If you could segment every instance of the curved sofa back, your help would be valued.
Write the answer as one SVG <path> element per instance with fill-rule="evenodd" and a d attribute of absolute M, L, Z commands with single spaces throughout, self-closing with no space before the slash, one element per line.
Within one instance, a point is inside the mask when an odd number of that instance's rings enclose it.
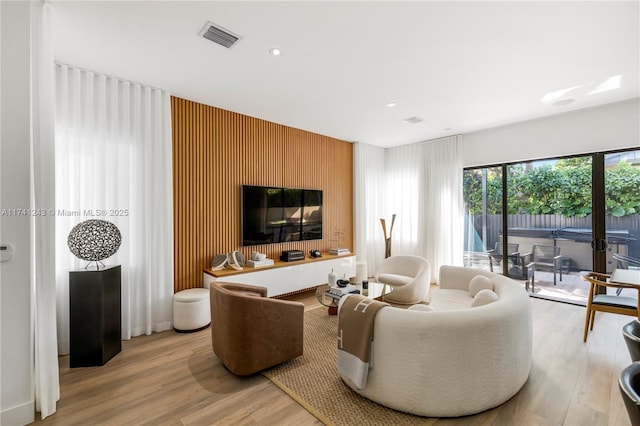
<path fill-rule="evenodd" d="M 448 417 L 474 414 L 497 406 L 514 396 L 527 380 L 531 366 L 532 340 L 532 322 L 529 296 L 520 284 L 504 276 L 471 268 L 442 266 L 440 270 L 440 288 L 467 289 L 469 280 L 477 275 L 484 275 L 490 278 L 500 299 L 490 304 L 462 310 L 429 312 L 388 307 L 378 312 L 374 327 L 373 366 L 369 371 L 367 386 L 361 390 L 354 389 L 365 397 L 398 410 L 429 417 Z"/>

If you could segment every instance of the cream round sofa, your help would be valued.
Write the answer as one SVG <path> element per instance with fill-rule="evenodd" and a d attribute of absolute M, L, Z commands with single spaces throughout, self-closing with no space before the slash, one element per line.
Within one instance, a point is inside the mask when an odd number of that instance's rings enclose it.
<path fill-rule="evenodd" d="M 440 271 L 439 289 L 433 292 L 428 310 L 412 309 L 386 307 L 377 312 L 374 328 L 374 340 L 371 348 L 372 366 L 368 371 L 367 383 L 363 389 L 358 389 L 346 376 L 341 377 L 357 393 L 382 405 L 401 411 L 427 417 L 454 417 L 475 414 L 500 405 L 516 394 L 526 382 L 530 371 L 532 351 L 532 323 L 530 301 L 527 293 L 519 283 L 501 275 L 477 269 L 449 266 L 441 266 Z M 469 291 L 469 283 L 478 274 L 490 279 L 497 300 L 484 305 L 471 307 L 474 298 Z"/>

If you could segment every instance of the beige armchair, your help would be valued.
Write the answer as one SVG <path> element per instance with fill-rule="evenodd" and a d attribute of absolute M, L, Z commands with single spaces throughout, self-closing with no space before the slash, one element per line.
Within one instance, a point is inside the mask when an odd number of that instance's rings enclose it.
<path fill-rule="evenodd" d="M 402 304 L 415 304 L 426 299 L 430 289 L 431 275 L 430 265 L 428 261 L 422 257 L 410 255 L 398 255 L 384 259 L 379 266 L 376 281 L 381 283 L 390 285 L 392 288 L 392 292 L 383 298 L 386 301 Z"/>
<path fill-rule="evenodd" d="M 230 371 L 237 375 L 249 375 L 278 364 L 303 354 L 304 303 L 267 298 L 267 288 L 242 284 L 213 282 L 210 287 L 212 345 L 215 354 Z"/>

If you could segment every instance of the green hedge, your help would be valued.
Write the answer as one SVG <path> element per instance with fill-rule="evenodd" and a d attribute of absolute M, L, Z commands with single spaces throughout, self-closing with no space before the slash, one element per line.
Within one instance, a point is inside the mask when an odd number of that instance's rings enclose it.
<path fill-rule="evenodd" d="M 591 198 L 591 159 L 586 157 L 558 160 L 555 165 L 547 164 L 533 167 L 530 163 L 511 166 L 507 167 L 508 205 L 508 214 L 554 214 L 569 217 L 584 217 L 592 213 Z M 606 195 L 606 214 L 618 217 L 638 214 L 640 210 L 640 169 L 622 160 L 616 167 L 605 169 Z M 482 214 L 482 168 L 464 171 L 464 191 L 465 203 L 472 214 Z M 500 214 L 502 210 L 502 187 L 501 168 L 487 169 L 487 214 Z"/>

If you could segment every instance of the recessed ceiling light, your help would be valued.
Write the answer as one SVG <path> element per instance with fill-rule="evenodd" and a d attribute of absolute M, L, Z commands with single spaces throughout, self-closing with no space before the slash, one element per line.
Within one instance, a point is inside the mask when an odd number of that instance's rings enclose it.
<path fill-rule="evenodd" d="M 574 102 L 575 100 L 576 99 L 568 98 L 566 99 L 559 100 L 557 101 L 552 103 L 553 106 L 562 106 L 570 104 Z"/>
<path fill-rule="evenodd" d="M 281 49 L 277 48 L 272 48 L 268 51 L 273 55 L 276 56 L 280 56 L 282 53 Z"/>
<path fill-rule="evenodd" d="M 446 131 L 450 131 L 453 129 L 451 128 L 445 128 L 442 130 Z"/>
<path fill-rule="evenodd" d="M 391 108 L 393 108 L 397 106 L 397 103 L 395 102 L 388 102 L 386 105 L 386 107 Z"/>

